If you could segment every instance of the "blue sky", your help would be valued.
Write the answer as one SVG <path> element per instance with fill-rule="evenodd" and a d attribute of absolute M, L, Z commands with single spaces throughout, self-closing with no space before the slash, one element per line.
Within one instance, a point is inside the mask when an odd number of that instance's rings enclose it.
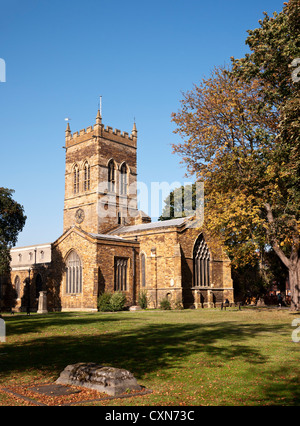
<path fill-rule="evenodd" d="M 0 0 L 0 57 L 6 62 L 6 83 L 0 83 L 0 185 L 15 190 L 14 198 L 24 206 L 28 220 L 18 240 L 18 246 L 52 242 L 61 235 L 63 224 L 64 176 L 64 133 L 66 126 L 65 118 L 69 117 L 72 132 L 94 124 L 100 95 L 102 96 L 103 124 L 131 133 L 135 116 L 138 130 L 138 180 L 150 186 L 150 182 L 189 182 L 179 157 L 172 154 L 171 144 L 181 140 L 173 132 L 175 128 L 170 115 L 178 110 L 182 91 L 189 90 L 211 71 L 214 66 L 229 63 L 231 56 L 242 57 L 248 51 L 245 42 L 248 29 L 257 28 L 265 10 L 270 14 L 283 8 L 283 0 L 216 0 L 212 2 L 201 0 L 84 0 Z"/>

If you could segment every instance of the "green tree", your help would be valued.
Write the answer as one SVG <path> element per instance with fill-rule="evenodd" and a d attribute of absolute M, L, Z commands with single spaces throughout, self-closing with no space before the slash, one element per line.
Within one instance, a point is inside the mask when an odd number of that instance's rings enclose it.
<path fill-rule="evenodd" d="M 165 205 L 162 212 L 161 216 L 159 218 L 160 221 L 168 220 L 180 217 L 186 217 L 195 213 L 196 207 L 196 183 L 191 185 L 184 185 L 171 191 L 167 198 L 164 201 Z"/>
<path fill-rule="evenodd" d="M 0 187 L 0 274 L 4 274 L 9 270 L 10 256 L 10 248 L 16 244 L 18 235 L 22 230 L 25 224 L 26 218 L 23 207 L 20 204 L 13 200 L 12 195 L 14 191 L 10 189 Z"/>

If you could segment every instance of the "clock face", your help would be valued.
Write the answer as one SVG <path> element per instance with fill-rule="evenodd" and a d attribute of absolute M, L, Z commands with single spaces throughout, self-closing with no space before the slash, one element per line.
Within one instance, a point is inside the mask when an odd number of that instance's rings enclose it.
<path fill-rule="evenodd" d="M 75 214 L 75 218 L 77 223 L 79 224 L 83 222 L 85 216 L 84 213 L 83 209 L 78 209 Z"/>

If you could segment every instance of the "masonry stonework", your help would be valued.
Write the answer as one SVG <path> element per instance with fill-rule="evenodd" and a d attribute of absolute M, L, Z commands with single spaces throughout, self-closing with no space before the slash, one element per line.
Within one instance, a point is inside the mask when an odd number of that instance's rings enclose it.
<path fill-rule="evenodd" d="M 227 299 L 234 301 L 230 262 L 219 242 L 211 238 L 205 230 L 197 228 L 192 218 L 182 218 L 152 223 L 150 217 L 137 209 L 137 132 L 135 123 L 131 134 L 103 125 L 99 110 L 95 124 L 72 134 L 68 123 L 65 135 L 66 162 L 65 167 L 65 196 L 63 218 L 64 222 L 63 233 L 56 241 L 50 244 L 12 249 L 11 274 L 1 288 L 5 291 L 16 296 L 10 307 L 19 310 L 37 310 L 39 291 L 47 291 L 47 311 L 97 311 L 97 297 L 105 291 L 112 293 L 120 288 L 126 295 L 128 305 L 136 305 L 141 291 L 147 292 L 149 308 L 159 308 L 161 300 L 167 298 L 173 307 L 197 308 L 218 306 Z M 200 240 L 207 256 L 202 255 L 201 249 L 196 255 L 195 248 Z M 203 274 L 205 281 L 200 281 Z"/>

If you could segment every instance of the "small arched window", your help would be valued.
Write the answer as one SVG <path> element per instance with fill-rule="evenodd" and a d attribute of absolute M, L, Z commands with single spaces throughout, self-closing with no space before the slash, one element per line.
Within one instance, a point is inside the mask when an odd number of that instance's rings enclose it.
<path fill-rule="evenodd" d="M 193 258 L 194 264 L 194 287 L 208 287 L 210 284 L 210 273 L 209 271 L 210 255 L 208 247 L 204 239 L 202 233 L 197 239 L 194 248 Z"/>
<path fill-rule="evenodd" d="M 77 194 L 79 191 L 79 168 L 77 164 L 74 166 L 73 173 L 73 184 L 74 194 Z"/>
<path fill-rule="evenodd" d="M 127 168 L 126 163 L 123 163 L 120 170 L 120 195 L 126 195 L 127 193 Z"/>
<path fill-rule="evenodd" d="M 89 191 L 90 189 L 90 166 L 88 162 L 85 162 L 84 167 L 84 191 Z"/>
<path fill-rule="evenodd" d="M 140 258 L 141 264 L 141 286 L 144 287 L 146 286 L 146 258 L 144 253 L 142 253 Z"/>
<path fill-rule="evenodd" d="M 111 192 L 115 192 L 115 165 L 113 160 L 110 160 L 109 164 L 108 165 L 108 191 Z"/>
<path fill-rule="evenodd" d="M 17 294 L 17 299 L 21 298 L 20 297 L 21 285 L 20 277 L 18 276 L 17 275 L 14 282 L 16 294 Z"/>
<path fill-rule="evenodd" d="M 80 259 L 77 253 L 73 250 L 69 255 L 66 261 L 66 293 L 70 294 L 81 293 L 82 291 L 82 264 Z"/>

